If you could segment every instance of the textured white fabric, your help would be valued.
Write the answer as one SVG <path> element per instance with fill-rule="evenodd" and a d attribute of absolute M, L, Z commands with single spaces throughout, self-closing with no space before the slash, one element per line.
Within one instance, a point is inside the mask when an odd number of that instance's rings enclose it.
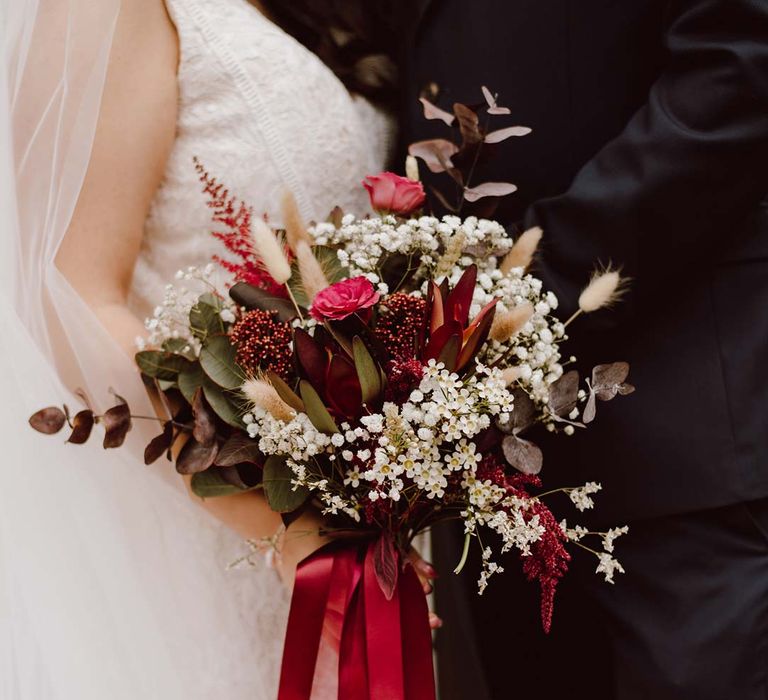
<path fill-rule="evenodd" d="M 234 194 L 279 225 L 279 203 L 286 188 L 294 194 L 306 219 L 324 219 L 335 205 L 361 216 L 369 211 L 368 197 L 360 182 L 366 175 L 379 172 L 385 164 L 392 129 L 390 119 L 363 99 L 351 96 L 337 78 L 319 59 L 244 0 L 166 0 L 181 39 L 181 60 L 179 69 L 180 109 L 176 144 L 169 159 L 164 183 L 158 192 L 147 223 L 144 244 L 135 275 L 133 300 L 137 310 L 147 314 L 161 298 L 162 289 L 176 269 L 209 260 L 221 245 L 209 235 L 212 220 L 192 161 L 195 157 Z"/>
<path fill-rule="evenodd" d="M 263 568 L 227 571 L 226 565 L 244 551 L 241 542 L 188 500 L 169 464 L 143 465 L 130 450 L 104 452 L 96 439 L 81 448 L 32 433 L 24 418 L 37 408 L 63 400 L 78 405 L 57 378 L 81 382 L 98 402 L 112 385 L 138 410 L 142 390 L 134 369 L 55 266 L 54 259 L 71 217 L 88 161 L 119 0 L 0 0 L 0 328 L 1 439 L 0 488 L 0 700 L 211 700 L 270 700 L 274 698 L 288 600 L 273 571 Z M 388 121 L 363 102 L 352 98 L 321 63 L 242 0 L 173 0 L 170 8 L 181 38 L 179 138 L 149 220 L 133 293 L 135 308 L 146 314 L 177 267 L 205 263 L 213 251 L 209 217 L 191 159 L 196 156 L 239 195 L 275 216 L 274 203 L 286 185 L 296 192 L 306 216 L 322 218 L 335 203 L 361 214 L 366 202 L 358 180 L 383 166 Z M 139 424 L 128 440 L 140 449 L 145 432 Z"/>

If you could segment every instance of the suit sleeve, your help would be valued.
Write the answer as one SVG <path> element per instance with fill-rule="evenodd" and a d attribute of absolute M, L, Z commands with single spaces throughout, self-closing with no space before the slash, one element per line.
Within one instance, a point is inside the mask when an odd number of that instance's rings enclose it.
<path fill-rule="evenodd" d="M 579 292 L 597 261 L 621 266 L 634 281 L 633 289 L 653 290 L 667 283 L 670 274 L 681 266 L 699 265 L 717 257 L 719 247 L 733 244 L 747 218 L 768 192 L 768 0 L 674 0 L 669 3 L 665 39 L 668 59 L 664 70 L 651 89 L 647 100 L 618 137 L 604 146 L 578 173 L 569 189 L 561 195 L 536 202 L 527 211 L 525 225 L 541 225 L 545 232 L 540 272 L 546 284 L 560 297 L 563 316 L 575 309 Z"/>

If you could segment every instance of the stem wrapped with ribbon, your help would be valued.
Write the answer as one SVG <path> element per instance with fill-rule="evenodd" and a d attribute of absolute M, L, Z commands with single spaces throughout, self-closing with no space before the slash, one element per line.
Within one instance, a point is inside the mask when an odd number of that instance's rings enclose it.
<path fill-rule="evenodd" d="M 310 700 L 318 678 L 330 672 L 320 667 L 329 657 L 321 653 L 321 644 L 338 644 L 338 700 L 435 700 L 435 690 L 432 657 L 432 643 L 426 598 L 416 573 L 408 562 L 400 569 L 390 598 L 382 587 L 376 572 L 377 542 L 334 542 L 305 559 L 298 567 L 286 636 L 278 700 Z"/>

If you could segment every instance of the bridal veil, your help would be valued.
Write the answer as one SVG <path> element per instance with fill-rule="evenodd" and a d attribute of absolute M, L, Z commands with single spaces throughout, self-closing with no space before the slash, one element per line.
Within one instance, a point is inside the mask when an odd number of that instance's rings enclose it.
<path fill-rule="evenodd" d="M 87 306 L 56 268 L 55 258 L 73 212 L 88 163 L 120 0 L 0 0 L 0 388 L 0 700 L 180 699 L 225 696 L 229 699 L 271 697 L 271 681 L 259 670 L 261 642 L 225 572 L 227 562 L 217 557 L 220 529 L 195 510 L 170 469 L 144 467 L 137 455 L 142 436 L 132 434 L 133 450 L 104 452 L 94 439 L 86 446 L 63 445 L 63 438 L 36 435 L 25 421 L 38 408 L 63 402 L 79 407 L 70 390 L 82 386 L 97 404 L 109 401 L 108 387 L 127 395 L 135 410 L 145 400 L 130 361 L 109 338 Z"/>

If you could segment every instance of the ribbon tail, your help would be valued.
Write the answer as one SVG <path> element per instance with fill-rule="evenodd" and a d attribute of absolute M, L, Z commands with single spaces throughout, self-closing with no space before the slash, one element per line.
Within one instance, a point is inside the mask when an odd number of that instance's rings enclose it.
<path fill-rule="evenodd" d="M 402 653 L 404 668 L 406 700 L 435 700 L 436 696 L 433 663 L 432 636 L 429 624 L 429 612 L 426 597 L 416 573 L 411 565 L 407 565 L 400 577 L 400 608 L 402 635 Z"/>

